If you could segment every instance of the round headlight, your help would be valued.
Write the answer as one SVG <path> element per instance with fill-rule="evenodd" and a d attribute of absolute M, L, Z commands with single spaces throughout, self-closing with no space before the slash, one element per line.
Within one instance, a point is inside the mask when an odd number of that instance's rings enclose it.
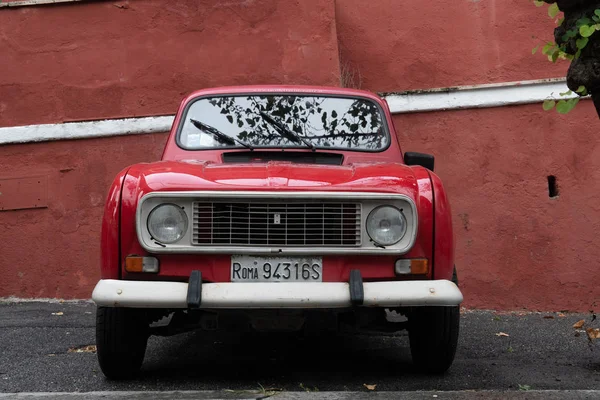
<path fill-rule="evenodd" d="M 156 207 L 150 212 L 147 223 L 148 230 L 151 236 L 159 242 L 168 244 L 177 242 L 179 240 L 184 236 L 187 231 L 188 223 L 188 218 L 182 208 L 174 204 L 163 204 Z"/>
<path fill-rule="evenodd" d="M 391 206 L 379 206 L 371 211 L 371 212 L 367 218 L 367 232 L 371 239 L 376 243 L 383 246 L 390 246 L 400 241 L 404 236 L 407 230 L 407 222 L 405 217 L 401 211 L 395 207 Z"/>

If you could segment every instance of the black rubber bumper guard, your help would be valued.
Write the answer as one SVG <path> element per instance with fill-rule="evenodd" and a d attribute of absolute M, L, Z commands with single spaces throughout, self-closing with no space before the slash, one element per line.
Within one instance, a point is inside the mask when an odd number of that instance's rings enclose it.
<path fill-rule="evenodd" d="M 188 308 L 199 308 L 202 300 L 202 275 L 200 271 L 195 270 L 191 272 L 189 280 L 187 295 L 187 302 Z M 363 281 L 360 270 L 350 270 L 349 286 L 350 298 L 352 306 L 361 306 L 364 302 L 364 292 Z"/>
<path fill-rule="evenodd" d="M 354 306 L 358 306 L 363 305 L 364 301 L 364 293 L 363 280 L 361 275 L 360 270 L 350 270 L 349 286 L 351 303 Z"/>
<path fill-rule="evenodd" d="M 188 286 L 187 297 L 187 304 L 189 308 L 199 308 L 201 303 L 202 297 L 202 276 L 201 272 L 197 270 L 193 270 L 191 273 Z"/>

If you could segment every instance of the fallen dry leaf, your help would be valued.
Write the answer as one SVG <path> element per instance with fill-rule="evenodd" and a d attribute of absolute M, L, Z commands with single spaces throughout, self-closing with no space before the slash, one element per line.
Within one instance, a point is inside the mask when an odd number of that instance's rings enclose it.
<path fill-rule="evenodd" d="M 554 319 L 554 316 L 550 315 L 547 315 L 542 318 L 546 319 Z"/>
<path fill-rule="evenodd" d="M 52 315 L 59 316 L 61 316 L 65 314 L 62 312 L 55 312 L 57 313 L 52 313 Z"/>
<path fill-rule="evenodd" d="M 500 333 L 496 333 L 496 336 L 501 337 L 509 337 L 509 334 L 502 332 L 498 332 Z"/>
<path fill-rule="evenodd" d="M 531 313 L 524 311 L 518 311 L 520 312 L 515 312 L 515 315 L 520 316 L 525 316 Z"/>
<path fill-rule="evenodd" d="M 377 385 L 375 384 L 370 385 L 368 384 L 363 384 L 364 387 L 368 390 L 373 391 L 375 390 Z"/>
<path fill-rule="evenodd" d="M 581 320 L 577 322 L 573 325 L 574 330 L 575 329 L 580 329 L 584 326 L 585 322 L 585 320 Z"/>
<path fill-rule="evenodd" d="M 558 316 L 559 317 L 563 318 L 567 316 L 563 313 L 559 313 Z"/>
<path fill-rule="evenodd" d="M 88 346 L 84 346 L 69 348 L 68 351 L 70 353 L 96 353 L 97 349 L 96 350 L 96 345 L 86 345 Z"/>
<path fill-rule="evenodd" d="M 591 341 L 598 339 L 600 339 L 600 328 L 587 328 L 586 331 L 588 338 Z"/>

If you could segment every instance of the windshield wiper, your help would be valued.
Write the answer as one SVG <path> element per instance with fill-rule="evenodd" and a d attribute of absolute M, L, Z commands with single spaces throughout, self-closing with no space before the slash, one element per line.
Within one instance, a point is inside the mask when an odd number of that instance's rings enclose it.
<path fill-rule="evenodd" d="M 268 122 L 275 127 L 278 133 L 283 137 L 295 143 L 304 143 L 308 147 L 315 151 L 316 149 L 314 145 L 297 134 L 288 128 L 283 124 L 275 119 L 270 115 L 265 112 L 259 111 L 260 115 Z"/>
<path fill-rule="evenodd" d="M 201 122 L 197 120 L 190 118 L 190 122 L 197 128 L 202 131 L 210 134 L 218 140 L 221 144 L 235 145 L 236 143 L 250 150 L 254 149 L 252 146 L 228 135 L 209 125 Z"/>

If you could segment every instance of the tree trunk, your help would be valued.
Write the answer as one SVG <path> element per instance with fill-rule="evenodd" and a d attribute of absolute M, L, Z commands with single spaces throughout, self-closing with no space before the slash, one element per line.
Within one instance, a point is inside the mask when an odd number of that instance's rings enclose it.
<path fill-rule="evenodd" d="M 579 58 L 573 60 L 567 74 L 567 84 L 570 90 L 575 91 L 583 85 L 592 96 L 599 116 L 600 116 L 600 33 L 596 32 L 590 36 L 587 46 L 583 49 Z M 566 52 L 574 55 L 577 51 L 576 38 L 572 38 L 567 41 L 562 40 L 566 32 L 573 29 L 578 31 L 577 22 L 580 18 L 587 17 L 591 19 L 596 9 L 600 9 L 600 0 L 556 0 L 558 7 L 564 12 L 565 19 L 561 26 L 557 27 L 554 33 L 556 44 L 566 44 Z M 554 3 L 555 0 L 545 0 L 548 3 Z"/>

